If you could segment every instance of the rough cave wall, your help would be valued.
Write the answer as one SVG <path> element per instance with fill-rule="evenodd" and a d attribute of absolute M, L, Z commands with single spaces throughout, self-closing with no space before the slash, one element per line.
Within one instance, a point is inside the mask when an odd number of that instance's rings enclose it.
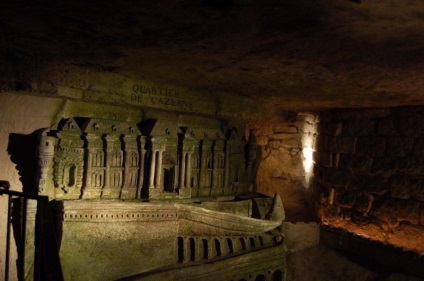
<path fill-rule="evenodd" d="M 309 206 L 309 182 L 304 181 L 307 177 L 304 166 L 305 157 L 303 153 L 305 146 L 312 144 L 314 138 L 316 134 L 314 126 L 315 122 L 315 115 L 303 114 L 294 114 L 276 122 L 271 122 L 267 124 L 262 124 L 248 125 L 249 128 L 253 130 L 257 138 L 258 145 L 262 146 L 262 157 L 259 168 L 257 179 L 257 191 L 272 197 L 275 193 L 279 193 L 282 198 L 288 221 L 307 221 L 311 220 L 312 213 Z"/>
<path fill-rule="evenodd" d="M 319 216 L 324 224 L 342 228 L 360 235 L 424 253 L 424 122 L 424 107 L 403 107 L 388 109 L 342 109 L 326 111 L 319 115 L 318 134 L 315 146 L 315 190 L 320 208 Z"/>

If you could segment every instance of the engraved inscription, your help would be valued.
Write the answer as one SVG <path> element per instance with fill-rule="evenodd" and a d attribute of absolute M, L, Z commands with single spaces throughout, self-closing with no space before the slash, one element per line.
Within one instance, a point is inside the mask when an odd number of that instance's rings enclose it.
<path fill-rule="evenodd" d="M 132 87 L 132 92 L 130 96 L 130 101 L 132 102 L 150 104 L 156 106 L 173 107 L 177 107 L 183 109 L 193 109 L 193 105 L 192 101 L 185 99 L 181 98 L 180 94 L 177 90 L 173 88 L 159 87 L 150 86 L 141 84 L 134 84 Z"/>

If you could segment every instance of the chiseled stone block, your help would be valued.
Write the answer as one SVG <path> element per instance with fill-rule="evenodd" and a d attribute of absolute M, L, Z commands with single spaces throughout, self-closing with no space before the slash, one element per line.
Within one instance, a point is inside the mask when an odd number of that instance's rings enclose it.
<path fill-rule="evenodd" d="M 414 142 L 413 138 L 395 137 L 389 137 L 387 140 L 387 155 L 389 156 L 393 156 L 402 157 L 407 155 L 411 152 Z"/>
<path fill-rule="evenodd" d="M 334 120 L 344 120 L 355 119 L 359 119 L 361 116 L 360 110 L 350 109 L 335 109 L 337 110 L 332 110 Z"/>
<path fill-rule="evenodd" d="M 321 152 L 314 152 L 313 154 L 313 158 L 317 164 L 319 164 L 325 167 L 332 167 L 333 165 L 333 153 L 329 152 L 323 152 L 319 151 Z"/>
<path fill-rule="evenodd" d="M 415 175 L 424 175 L 424 158 L 417 156 L 413 155 L 415 156 L 411 156 L 400 158 L 399 159 L 398 171 L 408 174 Z"/>
<path fill-rule="evenodd" d="M 354 137 L 328 137 L 330 138 L 327 138 L 325 149 L 326 147 L 326 151 L 336 152 L 343 153 L 353 153 L 355 152 L 356 138 Z"/>
<path fill-rule="evenodd" d="M 328 123 L 326 128 L 326 132 L 325 134 L 329 136 L 335 136 L 333 137 L 339 136 L 341 135 L 343 126 L 342 122 L 332 122 Z"/>
<path fill-rule="evenodd" d="M 350 182 L 351 176 L 351 172 L 348 170 L 331 168 L 327 168 L 324 172 L 324 182 L 334 186 L 345 186 Z"/>
<path fill-rule="evenodd" d="M 397 118 L 397 119 L 399 131 L 401 135 L 415 137 L 420 137 L 424 136 L 424 126 L 423 117 L 421 116 L 403 116 L 399 118 Z"/>
<path fill-rule="evenodd" d="M 356 199 L 355 209 L 360 212 L 364 214 L 368 214 L 371 210 L 374 202 L 375 196 L 371 194 L 362 192 L 357 194 Z"/>
<path fill-rule="evenodd" d="M 345 154 L 341 154 L 340 157 L 339 165 L 340 167 L 352 169 L 354 171 L 359 172 L 366 171 L 370 170 L 370 169 L 372 165 L 373 159 L 368 156 L 369 155 L 357 154 L 349 155 Z"/>
<path fill-rule="evenodd" d="M 395 123 L 394 119 L 390 118 L 386 119 L 384 119 L 379 121 L 377 125 L 377 134 L 381 136 L 399 136 L 399 132 Z"/>
<path fill-rule="evenodd" d="M 424 205 L 421 205 L 420 212 L 420 224 L 423 225 L 424 225 Z"/>
<path fill-rule="evenodd" d="M 416 199 L 424 202 L 424 178 L 422 177 L 418 178 L 415 183 L 412 187 L 411 193 L 412 197 Z"/>
<path fill-rule="evenodd" d="M 424 138 L 415 138 L 414 140 L 414 144 L 412 149 L 412 153 L 415 155 L 417 154 L 421 155 L 424 154 Z"/>
<path fill-rule="evenodd" d="M 399 222 L 405 221 L 415 225 L 419 223 L 420 217 L 420 204 L 417 202 L 409 200 L 387 199 L 378 206 L 375 209 L 372 214 L 383 221 L 388 222 L 398 221 Z"/>
<path fill-rule="evenodd" d="M 368 174 L 360 174 L 356 173 L 358 174 L 353 175 L 351 185 L 355 187 L 355 189 L 361 190 L 365 192 L 379 195 L 383 195 L 389 191 L 389 187 L 386 178 L 384 174 L 378 174 L 374 175 Z"/>
<path fill-rule="evenodd" d="M 358 153 L 362 153 L 370 156 L 371 157 L 380 157 L 385 155 L 386 149 L 386 139 L 381 137 L 359 137 L 356 144 L 356 152 Z"/>
<path fill-rule="evenodd" d="M 394 171 L 398 168 L 399 164 L 399 162 L 398 158 L 394 157 L 381 157 L 379 158 L 373 158 L 371 167 L 370 172 L 376 174 L 385 172 L 390 171 Z"/>
<path fill-rule="evenodd" d="M 335 198 L 335 204 L 343 208 L 353 208 L 355 204 L 356 200 L 356 196 L 355 193 L 350 190 L 346 189 L 339 189 L 336 191 Z"/>
<path fill-rule="evenodd" d="M 375 121 L 365 120 L 348 120 L 343 123 L 343 128 L 341 134 L 343 136 L 374 136 L 376 133 L 376 125 Z"/>
<path fill-rule="evenodd" d="M 389 178 L 390 194 L 391 196 L 397 198 L 402 199 L 406 199 L 410 198 L 411 189 L 414 184 L 416 184 L 416 180 L 413 179 L 403 174 L 397 174 Z"/>

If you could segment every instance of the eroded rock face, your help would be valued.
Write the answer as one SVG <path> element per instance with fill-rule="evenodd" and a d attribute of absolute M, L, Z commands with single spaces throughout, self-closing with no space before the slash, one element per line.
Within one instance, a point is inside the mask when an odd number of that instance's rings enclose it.
<path fill-rule="evenodd" d="M 321 220 L 326 224 L 344 228 L 354 233 L 370 238 L 420 252 L 424 251 L 422 215 L 423 202 L 421 184 L 424 173 L 419 155 L 421 154 L 423 107 L 405 107 L 404 108 L 355 110 L 334 110 L 323 113 L 320 118 L 318 142 L 316 148 L 317 153 L 316 164 L 314 170 L 316 181 L 315 191 L 321 200 Z M 338 158 L 337 162 L 325 161 L 326 157 Z"/>
<path fill-rule="evenodd" d="M 2 1 L 0 11 L 2 39 L 0 43 L 0 62 L 2 66 L 0 85 L 2 90 L 29 90 L 38 94 L 53 94 L 68 81 L 63 75 L 75 66 L 79 66 L 83 75 L 99 72 L 111 72 L 135 79 L 145 79 L 159 84 L 201 91 L 203 95 L 214 97 L 220 93 L 249 97 L 254 102 L 259 97 L 268 110 L 281 109 L 318 109 L 336 107 L 391 105 L 422 103 L 423 65 L 421 60 L 423 47 L 423 20 L 420 14 L 424 9 L 424 5 L 419 1 L 388 3 L 384 1 L 355 3 L 351 1 L 341 0 L 331 2 L 323 1 L 220 1 L 218 5 L 210 1 L 189 2 L 181 0 L 146 3 L 127 1 L 92 2 L 76 1 L 67 3 L 45 0 L 43 4 L 28 2 Z M 90 88 L 89 82 L 76 79 L 73 84 L 77 88 Z"/>
<path fill-rule="evenodd" d="M 271 196 L 275 193 L 280 193 L 287 216 L 287 220 L 292 221 L 308 221 L 313 219 L 313 215 L 310 206 L 308 191 L 310 182 L 306 182 L 306 175 L 304 163 L 305 159 L 304 151 L 307 147 L 306 137 L 314 138 L 314 134 L 308 126 L 308 117 L 313 117 L 313 115 L 289 114 L 285 117 L 280 119 L 277 125 L 273 123 L 259 122 L 255 123 L 251 122 L 247 126 L 253 130 L 262 149 L 262 159 L 259 168 L 256 186 L 258 192 Z"/>

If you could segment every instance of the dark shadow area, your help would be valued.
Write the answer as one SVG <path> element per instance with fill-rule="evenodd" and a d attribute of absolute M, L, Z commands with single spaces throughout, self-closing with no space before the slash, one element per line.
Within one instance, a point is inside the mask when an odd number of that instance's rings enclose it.
<path fill-rule="evenodd" d="M 23 202 L 22 198 L 15 198 L 13 199 L 12 200 L 12 208 L 11 221 L 13 232 L 13 239 L 11 239 L 11 241 L 15 241 L 15 243 L 18 255 L 17 259 L 15 264 L 18 269 L 18 275 L 17 277 L 19 281 L 21 281 L 20 278 L 19 273 L 20 275 L 19 269 L 22 262 L 22 256 L 23 248 L 24 244 L 22 243 L 23 239 L 23 226 L 24 228 L 23 221 L 22 213 L 23 209 Z"/>
<path fill-rule="evenodd" d="M 63 202 L 53 201 L 48 202 L 48 197 L 44 196 L 36 196 L 30 198 L 37 198 L 37 203 L 35 220 L 35 224 L 30 222 L 35 218 L 31 217 L 31 211 L 28 213 L 28 202 L 34 200 L 21 197 L 12 199 L 12 208 L 11 221 L 14 239 L 18 254 L 16 265 L 18 269 L 16 278 L 20 281 L 25 279 L 26 274 L 32 275 L 32 269 L 34 276 L 33 280 L 54 281 L 58 281 L 63 280 L 62 271 L 59 255 L 59 251 L 63 232 Z M 26 265 L 34 263 L 32 268 L 24 268 L 24 256 Z M 33 252 L 29 252 L 29 249 L 34 249 Z M 33 260 L 27 260 L 33 256 Z M 34 248 L 30 247 L 34 244 Z"/>
<path fill-rule="evenodd" d="M 32 133 L 27 135 L 19 134 L 9 134 L 9 141 L 7 151 L 10 156 L 11 160 L 16 166 L 23 188 L 23 192 L 27 194 L 36 195 L 38 192 L 36 181 L 37 175 L 37 160 L 36 156 L 37 146 L 37 139 L 39 135 L 41 130 L 37 130 Z"/>
<path fill-rule="evenodd" d="M 360 237 L 342 230 L 330 227 L 321 227 L 320 238 L 322 244 L 332 249 L 336 250 L 353 261 L 370 270 L 378 273 L 382 278 L 389 273 L 397 272 L 402 274 L 406 274 L 424 278 L 424 257 L 415 252 L 406 250 L 392 245 L 379 242 Z"/>

